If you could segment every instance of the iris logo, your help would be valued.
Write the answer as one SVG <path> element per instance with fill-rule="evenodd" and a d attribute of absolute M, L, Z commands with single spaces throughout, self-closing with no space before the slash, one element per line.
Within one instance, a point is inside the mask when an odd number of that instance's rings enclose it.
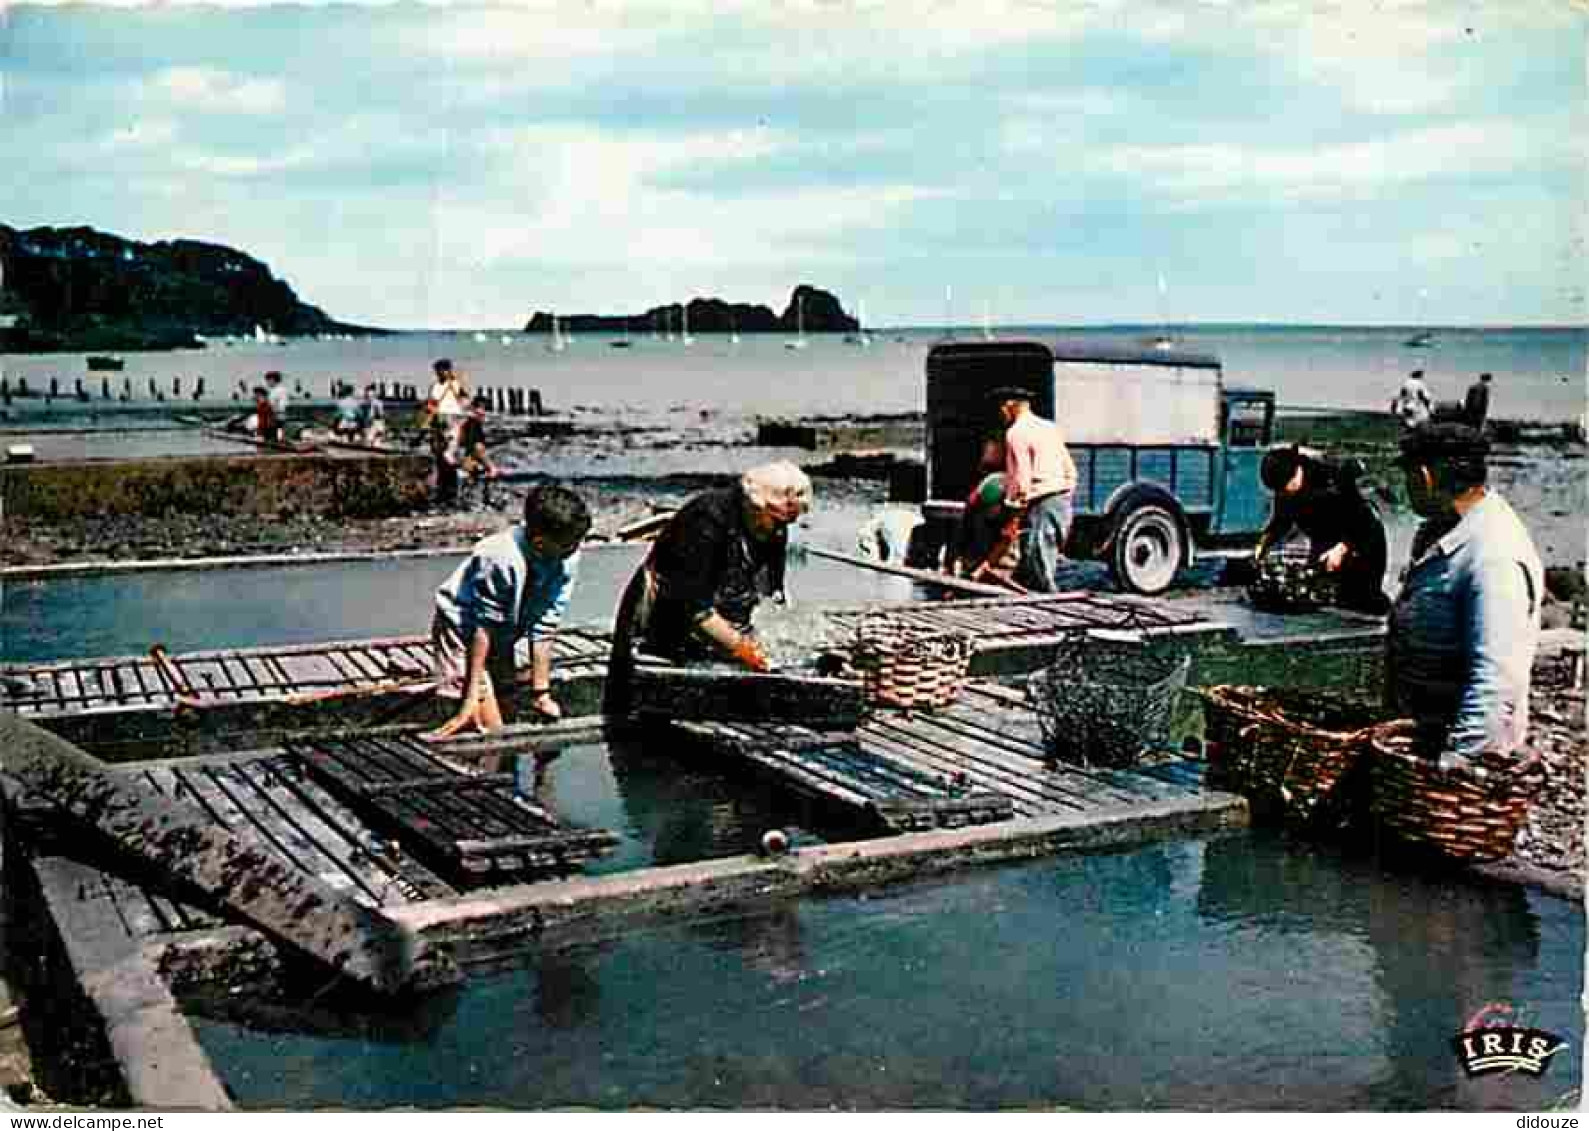
<path fill-rule="evenodd" d="M 1551 1032 L 1516 1024 L 1515 1012 L 1510 1005 L 1491 1002 L 1471 1017 L 1464 1030 L 1451 1039 L 1452 1047 L 1467 1076 L 1471 1078 L 1509 1072 L 1520 1072 L 1533 1077 L 1540 1077 L 1548 1067 L 1552 1057 L 1566 1047 L 1565 1040 Z"/>

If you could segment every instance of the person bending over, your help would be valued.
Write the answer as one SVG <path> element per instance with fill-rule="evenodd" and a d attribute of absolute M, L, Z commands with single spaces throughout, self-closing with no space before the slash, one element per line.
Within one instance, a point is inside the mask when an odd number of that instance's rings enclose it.
<path fill-rule="evenodd" d="M 437 590 L 432 627 L 438 695 L 459 700 L 457 712 L 432 735 L 441 739 L 465 730 L 490 731 L 503 724 L 503 701 L 517 680 L 514 652 L 519 639 L 529 641 L 531 710 L 538 718 L 560 718 L 561 708 L 551 693 L 552 643 L 574 589 L 579 563 L 578 549 L 591 526 L 590 512 L 580 496 L 557 484 L 544 484 L 531 489 L 525 500 L 522 522 L 483 539 Z"/>

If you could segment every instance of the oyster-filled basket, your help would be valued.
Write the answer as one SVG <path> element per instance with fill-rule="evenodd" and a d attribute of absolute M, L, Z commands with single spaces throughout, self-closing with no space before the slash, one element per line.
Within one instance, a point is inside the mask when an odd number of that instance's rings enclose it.
<path fill-rule="evenodd" d="M 1370 750 L 1373 787 L 1373 809 L 1383 827 L 1401 839 L 1430 848 L 1456 861 L 1479 862 L 1502 859 L 1511 854 L 1517 836 L 1527 818 L 1530 802 L 1545 778 L 1538 754 L 1520 752 L 1516 760 L 1504 768 L 1476 771 L 1440 768 L 1433 760 L 1414 754 L 1411 736 L 1386 734 L 1374 737 Z"/>
<path fill-rule="evenodd" d="M 1293 542 L 1273 547 L 1256 565 L 1256 575 L 1247 588 L 1248 598 L 1256 608 L 1273 612 L 1297 612 L 1310 611 L 1334 603 L 1337 590 L 1336 579 L 1317 565 L 1307 543 Z"/>
<path fill-rule="evenodd" d="M 1209 784 L 1243 794 L 1255 803 L 1283 813 L 1289 819 L 1306 822 L 1324 814 L 1345 798 L 1337 796 L 1344 782 L 1366 749 L 1366 740 L 1384 719 L 1376 708 L 1318 691 L 1229 685 L 1202 688 Z"/>
<path fill-rule="evenodd" d="M 858 623 L 850 661 L 862 677 L 868 703 L 914 709 L 928 709 L 946 706 L 957 696 L 966 679 L 975 644 L 968 634 L 925 628 L 882 613 L 864 615 Z"/>

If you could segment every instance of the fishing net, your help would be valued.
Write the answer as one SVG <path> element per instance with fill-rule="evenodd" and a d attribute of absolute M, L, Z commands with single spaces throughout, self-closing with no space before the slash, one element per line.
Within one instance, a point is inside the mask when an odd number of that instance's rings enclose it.
<path fill-rule="evenodd" d="M 1127 767 L 1138 763 L 1146 750 L 1165 744 L 1175 703 L 1186 682 L 1191 660 L 1183 647 L 1171 639 L 1127 631 L 1093 630 L 1070 637 L 1058 647 L 1051 663 L 1028 679 L 1027 697 L 1040 722 L 1045 748 L 1051 759 L 1081 766 Z"/>

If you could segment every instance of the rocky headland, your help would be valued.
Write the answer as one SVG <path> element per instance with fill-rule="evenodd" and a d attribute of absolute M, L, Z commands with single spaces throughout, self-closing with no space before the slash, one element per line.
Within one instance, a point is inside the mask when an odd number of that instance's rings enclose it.
<path fill-rule="evenodd" d="M 17 353 L 202 348 L 204 338 L 254 334 L 256 327 L 283 336 L 353 333 L 367 335 L 385 331 L 338 322 L 317 307 L 301 302 L 287 282 L 275 277 L 267 265 L 238 250 L 217 244 L 185 239 L 146 243 L 85 227 L 39 227 L 20 231 L 0 224 L 0 268 L 6 285 L 0 296 L 0 350 Z"/>

